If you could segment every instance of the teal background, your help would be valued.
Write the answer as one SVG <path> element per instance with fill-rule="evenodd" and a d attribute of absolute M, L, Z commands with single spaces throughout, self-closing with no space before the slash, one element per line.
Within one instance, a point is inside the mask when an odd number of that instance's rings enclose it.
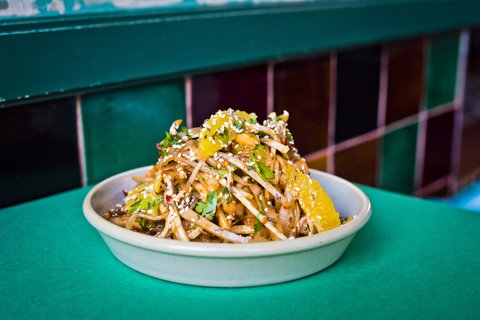
<path fill-rule="evenodd" d="M 372 201 L 373 211 L 370 221 L 357 235 L 341 259 L 326 270 L 306 278 L 282 284 L 252 288 L 226 289 L 187 286 L 158 280 L 132 270 L 114 258 L 99 235 L 82 216 L 81 205 L 88 187 L 5 209 L 0 211 L 1 257 L 0 288 L 0 313 L 4 319 L 83 318 L 107 318 L 124 319 L 132 317 L 178 319 L 336 319 L 343 318 L 370 319 L 474 319 L 479 314 L 480 252 L 480 214 L 443 205 L 363 187 Z M 210 270 L 198 270 L 200 274 Z"/>
<path fill-rule="evenodd" d="M 158 156 L 155 145 L 164 138 L 172 122 L 178 119 L 185 119 L 185 107 L 184 86 L 182 81 L 171 81 L 121 90 L 92 94 L 83 96 L 81 108 L 82 112 L 86 167 L 86 180 L 88 184 L 96 183 L 119 172 L 134 168 L 156 163 Z"/>

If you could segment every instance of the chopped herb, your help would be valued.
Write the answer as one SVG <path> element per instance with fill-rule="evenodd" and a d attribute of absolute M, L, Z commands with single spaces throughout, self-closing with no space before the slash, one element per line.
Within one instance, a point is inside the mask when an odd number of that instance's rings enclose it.
<path fill-rule="evenodd" d="M 229 140 L 229 136 L 227 131 L 226 133 L 218 133 L 216 134 L 216 138 L 222 142 L 223 144 L 228 145 Z"/>
<path fill-rule="evenodd" d="M 251 124 L 255 124 L 257 121 L 257 115 L 256 117 L 255 113 L 250 113 L 250 118 L 246 121 Z"/>
<path fill-rule="evenodd" d="M 228 195 L 226 199 L 227 200 L 227 204 L 230 204 L 231 203 L 233 199 L 231 194 L 228 189 L 224 185 L 221 189 L 221 193 L 224 195 Z"/>
<path fill-rule="evenodd" d="M 285 138 L 287 142 L 289 142 L 293 141 L 293 137 L 291 133 L 289 133 L 291 132 L 287 133 L 286 138 Z"/>
<path fill-rule="evenodd" d="M 167 132 L 165 132 L 166 136 L 165 138 L 160 144 L 163 148 L 167 148 L 172 146 L 177 143 L 180 139 L 180 137 L 176 136 L 172 136 Z"/>
<path fill-rule="evenodd" d="M 155 223 L 146 219 L 144 219 L 140 217 L 138 217 L 137 220 L 144 231 L 146 231 L 151 228 L 154 224 Z"/>
<path fill-rule="evenodd" d="M 261 138 L 264 138 L 268 136 L 267 134 L 263 132 L 259 132 L 257 135 Z"/>
<path fill-rule="evenodd" d="M 273 171 L 263 162 L 255 160 L 254 161 L 254 167 L 256 172 L 265 180 L 269 180 L 274 179 L 275 175 Z"/>
<path fill-rule="evenodd" d="M 214 191 L 213 191 L 207 194 L 207 202 L 199 201 L 195 208 L 195 211 L 210 221 L 214 218 L 216 212 L 217 206 L 218 197 L 216 192 Z"/>
<path fill-rule="evenodd" d="M 261 221 L 257 219 L 254 224 L 254 232 L 257 233 L 261 228 L 263 224 L 260 222 Z"/>
<path fill-rule="evenodd" d="M 188 130 L 185 126 L 181 125 L 179 129 L 180 129 L 180 132 L 184 133 L 186 136 L 190 138 L 190 136 L 188 132 Z"/>
<path fill-rule="evenodd" d="M 145 211 L 153 208 L 159 204 L 163 202 L 163 197 L 158 197 L 160 198 L 152 198 L 142 199 L 135 202 L 129 206 L 128 210 L 130 213 L 134 213 L 138 211 Z"/>
<path fill-rule="evenodd" d="M 239 130 L 243 128 L 244 125 L 243 122 L 239 121 L 236 121 L 234 124 L 235 128 L 239 129 Z"/>
<path fill-rule="evenodd" d="M 259 144 L 252 150 L 251 157 L 251 161 L 253 162 L 253 166 L 256 172 L 265 180 L 270 180 L 274 178 L 275 176 L 273 171 L 263 162 L 258 160 L 258 157 L 262 158 L 260 159 L 265 159 L 265 149 Z"/>
<path fill-rule="evenodd" d="M 221 178 L 222 177 L 228 173 L 228 170 L 217 169 L 215 168 L 211 168 L 211 170 L 218 174 Z"/>
<path fill-rule="evenodd" d="M 279 115 L 281 116 L 278 116 L 274 119 L 277 121 L 283 121 L 283 115 Z"/>

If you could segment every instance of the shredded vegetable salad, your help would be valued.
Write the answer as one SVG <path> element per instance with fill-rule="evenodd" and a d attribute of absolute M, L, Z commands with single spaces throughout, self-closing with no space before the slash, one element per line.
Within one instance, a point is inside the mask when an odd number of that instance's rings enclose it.
<path fill-rule="evenodd" d="M 287 127 L 288 112 L 278 115 L 272 112 L 261 125 L 253 113 L 229 109 L 212 115 L 201 127 L 188 129 L 181 125 L 182 120 L 175 121 L 163 141 L 157 144 L 159 155 L 158 161 L 145 176 L 133 178 L 139 184 L 132 190 L 124 190 L 124 203 L 102 214 L 104 218 L 122 227 L 157 237 L 188 241 L 241 243 L 291 239 L 323 232 L 338 227 L 342 222 L 330 198 L 317 181 L 310 179 L 305 161 L 298 153 L 292 136 Z"/>

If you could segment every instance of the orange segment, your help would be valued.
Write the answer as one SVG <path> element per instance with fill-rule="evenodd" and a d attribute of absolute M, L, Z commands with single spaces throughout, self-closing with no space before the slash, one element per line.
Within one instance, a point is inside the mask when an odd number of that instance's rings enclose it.
<path fill-rule="evenodd" d="M 308 175 L 294 171 L 294 167 L 289 165 L 285 173 L 287 177 L 287 185 L 286 190 L 298 200 L 301 207 L 307 215 L 308 220 L 312 221 L 319 232 L 330 230 L 340 226 L 340 220 L 339 215 L 327 193 L 323 189 L 317 181 L 311 179 Z"/>
<path fill-rule="evenodd" d="M 226 129 L 227 135 L 227 145 L 235 138 L 236 134 L 233 128 L 233 119 L 227 112 L 223 111 L 219 111 L 205 122 L 202 129 L 200 133 L 199 142 L 198 146 L 201 154 L 205 157 L 209 157 L 219 150 L 226 146 L 224 141 L 216 134 L 223 131 L 222 127 Z"/>

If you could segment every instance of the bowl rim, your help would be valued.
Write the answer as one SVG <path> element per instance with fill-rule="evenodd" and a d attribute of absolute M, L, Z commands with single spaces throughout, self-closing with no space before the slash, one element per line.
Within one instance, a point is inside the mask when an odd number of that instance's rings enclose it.
<path fill-rule="evenodd" d="M 105 185 L 113 180 L 147 170 L 153 166 L 145 166 L 122 172 L 104 180 L 93 187 L 87 194 L 83 202 L 83 209 L 84 215 L 88 222 L 103 235 L 133 246 L 153 251 L 185 256 L 234 258 L 280 255 L 296 252 L 305 251 L 328 245 L 353 235 L 367 223 L 371 215 L 371 204 L 369 199 L 363 191 L 349 181 L 334 175 L 313 169 L 309 171 L 321 175 L 328 176 L 337 182 L 343 184 L 360 197 L 362 203 L 361 208 L 354 219 L 348 223 L 328 231 L 319 234 L 282 241 L 243 243 L 216 243 L 184 242 L 179 240 L 158 238 L 128 230 L 106 220 L 95 211 L 91 204 L 92 197 Z"/>

